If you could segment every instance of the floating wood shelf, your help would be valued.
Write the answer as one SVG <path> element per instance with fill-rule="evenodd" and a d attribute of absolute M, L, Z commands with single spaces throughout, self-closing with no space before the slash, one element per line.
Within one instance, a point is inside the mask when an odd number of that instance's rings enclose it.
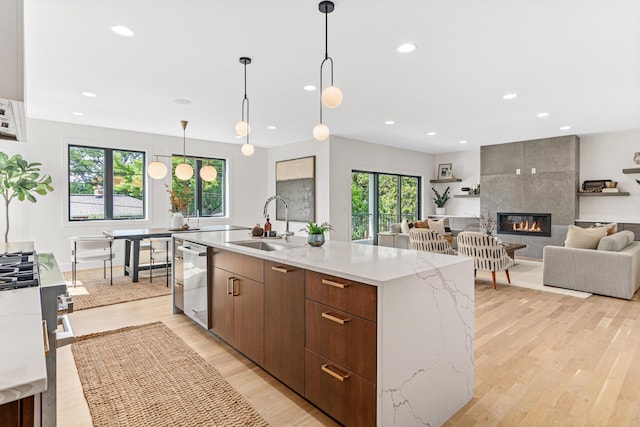
<path fill-rule="evenodd" d="M 470 195 L 463 194 L 459 195 L 455 195 L 452 197 L 457 198 L 478 198 L 481 196 L 479 195 Z"/>
<path fill-rule="evenodd" d="M 430 180 L 430 183 L 444 183 L 461 182 L 462 180 L 463 179 L 452 178 L 450 179 L 434 179 Z"/>
<path fill-rule="evenodd" d="M 613 192 L 609 193 L 597 192 L 578 192 L 579 197 L 580 196 L 628 196 L 631 194 L 628 192 Z"/>
<path fill-rule="evenodd" d="M 626 174 L 631 174 L 640 173 L 640 168 L 629 168 L 627 169 L 623 169 L 623 173 Z"/>

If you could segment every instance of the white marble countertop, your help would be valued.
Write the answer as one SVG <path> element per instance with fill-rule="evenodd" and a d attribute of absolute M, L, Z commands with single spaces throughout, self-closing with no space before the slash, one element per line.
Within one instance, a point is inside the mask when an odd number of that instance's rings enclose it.
<path fill-rule="evenodd" d="M 0 322 L 2 326 L 0 334 L 0 404 L 9 402 L 45 391 L 47 386 L 47 381 L 39 286 L 21 289 L 0 291 Z"/>
<path fill-rule="evenodd" d="M 469 258 L 437 254 L 425 252 L 337 241 L 327 240 L 323 246 L 316 248 L 309 246 L 306 241 L 306 237 L 292 236 L 289 245 L 295 245 L 296 247 L 280 251 L 267 251 L 240 246 L 228 242 L 253 240 L 249 232 L 243 231 L 188 233 L 173 235 L 185 240 L 285 264 L 361 282 L 376 286 L 380 286 L 387 282 L 443 267 L 464 262 L 469 262 Z M 268 242 L 286 244 L 282 239 L 254 239 Z"/>

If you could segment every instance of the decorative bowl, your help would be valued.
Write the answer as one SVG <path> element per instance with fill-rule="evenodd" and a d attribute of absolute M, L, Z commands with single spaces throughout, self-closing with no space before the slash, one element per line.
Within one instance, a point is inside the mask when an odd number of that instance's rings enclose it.
<path fill-rule="evenodd" d="M 616 188 L 618 183 L 617 181 L 606 181 L 605 184 L 606 188 Z"/>

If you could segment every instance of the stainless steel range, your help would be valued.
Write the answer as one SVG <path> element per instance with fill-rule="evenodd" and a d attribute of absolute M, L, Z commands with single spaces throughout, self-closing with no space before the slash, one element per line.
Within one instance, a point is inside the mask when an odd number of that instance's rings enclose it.
<path fill-rule="evenodd" d="M 0 290 L 17 289 L 26 287 L 39 286 L 37 260 L 36 252 L 30 251 L 21 251 L 19 252 L 0 254 Z"/>

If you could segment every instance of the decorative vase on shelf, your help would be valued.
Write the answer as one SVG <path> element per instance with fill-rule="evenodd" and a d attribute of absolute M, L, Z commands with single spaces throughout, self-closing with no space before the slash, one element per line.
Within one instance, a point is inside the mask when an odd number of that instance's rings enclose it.
<path fill-rule="evenodd" d="M 178 230 L 178 229 L 182 229 L 184 224 L 184 219 L 183 215 L 179 212 L 175 212 L 172 216 L 171 223 L 171 229 Z"/>
<path fill-rule="evenodd" d="M 325 242 L 325 238 L 323 233 L 321 234 L 309 234 L 308 237 L 308 244 L 312 246 L 313 247 L 318 247 L 322 246 Z"/>
<path fill-rule="evenodd" d="M 638 165 L 640 165 L 640 152 L 636 152 L 634 155 L 634 162 Z"/>
<path fill-rule="evenodd" d="M 435 212 L 436 210 L 436 215 L 444 215 L 445 213 L 445 208 L 443 207 L 436 207 Z"/>

